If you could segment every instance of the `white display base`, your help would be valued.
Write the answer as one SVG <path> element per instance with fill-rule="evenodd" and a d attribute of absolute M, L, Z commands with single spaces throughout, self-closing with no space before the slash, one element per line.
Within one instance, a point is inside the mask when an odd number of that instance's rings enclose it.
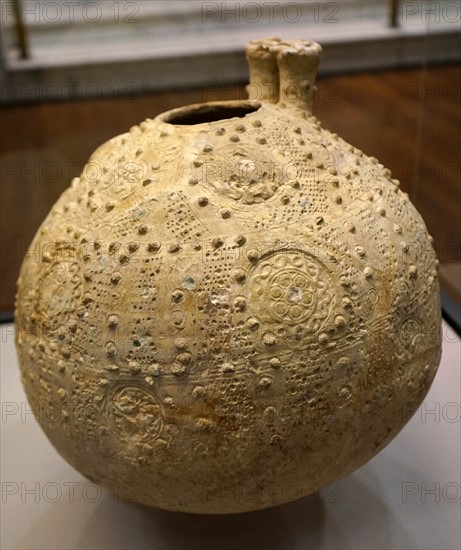
<path fill-rule="evenodd" d="M 2 407 L 1 430 L 1 545 L 2 550 L 19 549 L 145 549 L 166 550 L 249 549 L 253 550 L 296 549 L 456 549 L 461 549 L 461 426 L 460 385 L 461 341 L 449 326 L 443 325 L 443 356 L 439 371 L 427 398 L 412 419 L 390 445 L 359 470 L 315 495 L 281 506 L 257 512 L 230 516 L 208 516 L 177 514 L 117 501 L 115 496 L 89 482 L 69 466 L 51 446 L 31 413 L 20 384 L 12 325 L 1 325 L 1 395 Z"/>

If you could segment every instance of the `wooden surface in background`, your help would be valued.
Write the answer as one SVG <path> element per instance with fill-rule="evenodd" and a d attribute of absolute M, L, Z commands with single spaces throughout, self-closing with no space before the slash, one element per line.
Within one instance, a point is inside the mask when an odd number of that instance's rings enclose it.
<path fill-rule="evenodd" d="M 314 113 L 326 128 L 337 133 L 348 142 L 379 159 L 400 181 L 424 219 L 432 236 L 441 262 L 459 262 L 461 258 L 461 64 L 436 67 L 325 77 L 318 80 L 318 92 Z M 246 99 L 244 86 L 231 86 L 142 95 L 131 98 L 124 97 L 55 103 L 0 107 L 1 155 L 1 244 L 0 311 L 12 310 L 14 301 L 15 285 L 22 257 L 39 226 L 58 197 L 69 185 L 72 177 L 78 176 L 90 155 L 98 145 L 147 118 L 174 107 L 211 100 Z"/>

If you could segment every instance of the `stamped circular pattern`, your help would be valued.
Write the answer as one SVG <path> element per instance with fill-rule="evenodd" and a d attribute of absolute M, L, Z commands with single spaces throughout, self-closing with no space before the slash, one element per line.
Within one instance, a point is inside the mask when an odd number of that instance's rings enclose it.
<path fill-rule="evenodd" d="M 320 262 L 305 252 L 294 250 L 280 250 L 263 259 L 255 268 L 249 280 L 249 290 L 252 301 L 256 300 L 255 308 L 263 307 L 273 320 L 292 325 L 304 322 L 311 331 L 316 330 L 322 321 L 328 317 L 333 301 L 333 292 L 324 268 Z"/>
<path fill-rule="evenodd" d="M 39 280 L 37 296 L 36 308 L 42 318 L 42 325 L 47 333 L 52 333 L 65 326 L 69 322 L 71 315 L 75 312 L 81 296 L 82 277 L 80 263 L 77 258 L 76 250 L 54 245 L 48 252 L 49 267 L 44 271 Z"/>
<path fill-rule="evenodd" d="M 122 434 L 129 434 L 132 436 L 139 436 L 147 442 L 151 442 L 158 437 L 164 425 L 164 412 L 162 406 L 153 394 L 138 386 L 123 385 L 115 390 L 109 397 L 107 401 L 108 412 L 111 419 L 117 430 Z"/>

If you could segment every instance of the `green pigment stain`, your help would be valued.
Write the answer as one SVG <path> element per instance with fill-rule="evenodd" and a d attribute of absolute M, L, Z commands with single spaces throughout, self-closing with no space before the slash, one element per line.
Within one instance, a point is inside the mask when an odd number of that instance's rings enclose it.
<path fill-rule="evenodd" d="M 195 280 L 191 277 L 190 276 L 186 276 L 183 280 L 181 284 L 181 288 L 189 290 L 195 290 L 196 288 Z"/>

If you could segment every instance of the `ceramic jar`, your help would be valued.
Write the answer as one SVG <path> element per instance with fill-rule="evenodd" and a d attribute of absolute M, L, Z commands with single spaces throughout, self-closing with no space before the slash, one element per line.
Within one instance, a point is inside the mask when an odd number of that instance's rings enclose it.
<path fill-rule="evenodd" d="M 440 308 L 436 257 L 423 221 L 387 168 L 323 128 L 311 112 L 321 46 L 313 42 L 272 39 L 251 42 L 246 49 L 250 69 L 249 100 L 209 103 L 176 109 L 141 123 L 97 148 L 81 174 L 57 201 L 36 235 L 19 276 L 16 315 L 17 346 L 24 388 L 45 434 L 65 459 L 88 478 L 116 492 L 122 498 L 171 510 L 204 513 L 235 513 L 276 505 L 311 493 L 360 467 L 393 439 L 421 403 L 435 375 L 440 356 Z"/>

